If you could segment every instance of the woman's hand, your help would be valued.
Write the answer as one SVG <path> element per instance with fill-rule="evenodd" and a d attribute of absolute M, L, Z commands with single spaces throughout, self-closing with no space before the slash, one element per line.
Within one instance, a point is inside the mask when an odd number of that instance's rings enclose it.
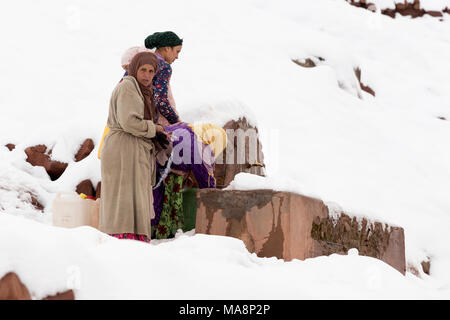
<path fill-rule="evenodd" d="M 155 125 L 156 131 L 156 133 L 163 133 L 167 138 L 171 138 L 170 137 L 172 133 L 173 132 L 166 132 L 163 126 L 159 125 Z"/>
<path fill-rule="evenodd" d="M 165 133 L 165 130 L 163 126 L 157 124 L 156 126 L 155 124 L 156 132 Z"/>

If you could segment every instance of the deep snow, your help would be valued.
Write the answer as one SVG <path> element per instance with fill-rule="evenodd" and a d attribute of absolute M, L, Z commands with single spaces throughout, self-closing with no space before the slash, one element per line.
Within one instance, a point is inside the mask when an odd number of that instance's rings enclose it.
<path fill-rule="evenodd" d="M 450 119 L 449 86 L 450 20 L 447 14 L 442 21 L 426 16 L 417 20 L 399 16 L 395 19 L 351 6 L 343 0 L 301 1 L 176 1 L 154 2 L 137 0 L 120 3 L 101 1 L 23 1 L 3 3 L 0 15 L 2 42 L 0 72 L 0 196 L 3 237 L 1 253 L 9 258 L 0 260 L 0 277 L 11 268 L 18 270 L 37 298 L 65 283 L 67 262 L 58 272 L 62 275 L 38 283 L 34 271 L 19 262 L 35 249 L 44 256 L 55 257 L 66 251 L 71 264 L 81 264 L 79 257 L 89 252 L 93 268 L 83 265 L 87 279 L 78 293 L 80 297 L 133 297 L 122 292 L 128 278 L 118 276 L 115 263 L 123 263 L 111 254 L 118 250 L 131 259 L 138 250 L 142 264 L 131 277 L 147 276 L 148 265 L 168 279 L 182 269 L 164 269 L 168 256 L 180 255 L 193 270 L 210 264 L 220 272 L 234 268 L 243 259 L 247 263 L 238 284 L 216 277 L 220 285 L 203 288 L 193 286 L 178 291 L 178 297 L 227 297 L 238 292 L 244 297 L 265 298 L 307 298 L 344 297 L 435 297 L 450 298 L 450 268 L 450 122 L 438 118 Z M 172 242 L 146 247 L 135 243 L 106 240 L 104 244 L 97 244 L 98 233 L 89 229 L 47 231 L 58 233 L 57 242 L 66 244 L 71 251 L 47 245 L 56 240 L 44 233 L 41 245 L 25 240 L 8 241 L 27 230 L 30 237 L 39 238 L 41 228 L 51 229 L 51 202 L 57 191 L 73 190 L 79 181 L 89 178 L 95 183 L 101 179 L 96 151 L 79 163 L 74 162 L 74 154 L 84 139 L 90 137 L 98 144 L 106 121 L 110 94 L 122 75 L 119 56 L 129 47 L 142 44 L 147 34 L 171 29 L 184 38 L 183 50 L 174 65 L 172 87 L 182 119 L 189 122 L 206 121 L 222 125 L 229 119 L 245 115 L 259 128 L 267 167 L 267 178 L 239 175 L 230 188 L 266 187 L 298 192 L 338 204 L 347 212 L 405 227 L 407 263 L 417 268 L 423 259 L 431 258 L 431 275 L 397 277 L 394 271 L 370 258 L 333 256 L 289 263 L 255 257 L 245 252 L 237 240 L 203 235 L 184 235 Z M 60 180 L 51 182 L 43 168 L 28 165 L 23 149 L 41 143 L 53 147 L 52 158 L 70 163 Z M 47 210 L 42 214 L 16 200 L 24 187 L 34 191 Z M 382 282 L 375 292 L 361 283 L 371 267 L 378 268 Z M 326 60 L 314 68 L 302 68 L 290 60 L 320 56 Z M 353 71 L 356 66 L 362 70 L 362 82 L 375 90 L 376 98 L 360 90 Z M 227 251 L 239 253 L 227 260 L 231 265 L 214 261 Z M 287 279 L 294 274 L 305 273 L 303 280 L 309 285 Z M 49 268 L 55 258 L 40 261 L 42 269 Z M 258 276 L 268 280 L 267 292 L 258 283 Z M 2 146 L 14 142 L 17 148 L 12 153 Z M 259 273 L 256 266 L 267 262 L 272 265 Z M 13 216 L 22 216 L 36 220 L 42 224 L 17 219 Z M 143 288 L 135 293 L 137 297 L 150 297 Z M 94 280 L 101 265 L 103 280 Z M 284 292 L 278 280 L 291 285 Z M 77 247 L 79 237 L 86 239 Z M 106 290 L 100 293 L 94 284 Z M 177 281 L 166 280 L 172 286 Z M 206 276 L 214 277 L 209 269 Z"/>

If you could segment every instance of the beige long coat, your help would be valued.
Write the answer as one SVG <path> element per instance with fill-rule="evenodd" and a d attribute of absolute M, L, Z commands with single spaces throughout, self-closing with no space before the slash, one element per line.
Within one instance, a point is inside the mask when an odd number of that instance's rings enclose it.
<path fill-rule="evenodd" d="M 149 239 L 151 235 L 150 225 L 151 221 L 154 216 L 152 187 L 155 183 L 155 163 L 154 146 L 150 138 L 155 136 L 155 124 L 149 120 L 144 120 L 144 98 L 134 77 L 126 76 L 115 88 L 111 96 L 107 126 L 111 129 L 104 140 L 104 144 L 101 153 L 101 165 L 102 187 L 99 230 L 108 234 L 125 233 L 131 233 L 146 235 Z"/>

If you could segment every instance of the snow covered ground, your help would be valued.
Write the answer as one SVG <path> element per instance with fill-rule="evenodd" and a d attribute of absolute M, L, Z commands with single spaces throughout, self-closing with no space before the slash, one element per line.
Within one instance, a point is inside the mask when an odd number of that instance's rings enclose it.
<path fill-rule="evenodd" d="M 395 19 L 351 6 L 343 0 L 287 0 L 173 1 L 157 2 L 133 0 L 119 3 L 97 0 L 34 1 L 24 0 L 3 4 L 0 13 L 1 46 L 0 53 L 0 229 L 0 277 L 14 269 L 38 298 L 69 287 L 74 287 L 77 298 L 225 298 L 450 298 L 450 59 L 450 16 L 446 15 L 443 21 L 427 16 L 417 19 L 399 16 Z M 405 229 L 407 263 L 417 268 L 424 259 L 431 258 L 431 274 L 418 278 L 409 273 L 405 277 L 379 260 L 357 256 L 331 256 L 287 263 L 277 259 L 262 259 L 248 253 L 242 243 L 235 239 L 202 235 L 184 234 L 172 241 L 154 242 L 150 246 L 130 241 L 116 241 L 88 227 L 70 230 L 51 227 L 51 202 L 58 191 L 73 190 L 80 179 L 100 180 L 100 165 L 95 152 L 81 162 L 74 163 L 74 154 L 85 138 L 92 138 L 98 145 L 106 120 L 110 94 L 122 75 L 119 56 L 129 47 L 143 44 L 144 38 L 154 31 L 174 30 L 184 41 L 183 50 L 173 66 L 173 90 L 182 119 L 189 122 L 208 121 L 221 125 L 230 118 L 247 115 L 260 131 L 268 178 L 239 175 L 230 188 L 266 187 L 298 192 L 338 204 L 347 212 L 399 225 Z M 23 149 L 36 143 L 53 147 L 52 158 L 70 163 L 60 180 L 51 181 L 43 168 L 28 165 Z M 43 214 L 17 200 L 27 196 L 24 190 L 32 191 L 47 208 Z M 318 56 L 324 59 L 316 68 L 302 68 L 291 60 Z M 362 69 L 361 81 L 375 90 L 375 97 L 360 90 L 353 69 Z M 135 267 L 131 273 L 122 272 L 130 260 Z M 17 145 L 12 153 L 3 146 L 9 142 Z"/>

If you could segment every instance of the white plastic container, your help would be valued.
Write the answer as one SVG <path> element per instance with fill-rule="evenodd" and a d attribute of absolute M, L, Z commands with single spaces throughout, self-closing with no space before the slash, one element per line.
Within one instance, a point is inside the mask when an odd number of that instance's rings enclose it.
<path fill-rule="evenodd" d="M 53 206 L 52 210 L 53 214 L 53 225 L 56 226 L 70 228 L 87 225 L 91 225 L 91 220 L 92 208 L 96 205 L 96 201 L 82 198 L 75 192 L 62 192 L 57 194 L 53 202 Z"/>

